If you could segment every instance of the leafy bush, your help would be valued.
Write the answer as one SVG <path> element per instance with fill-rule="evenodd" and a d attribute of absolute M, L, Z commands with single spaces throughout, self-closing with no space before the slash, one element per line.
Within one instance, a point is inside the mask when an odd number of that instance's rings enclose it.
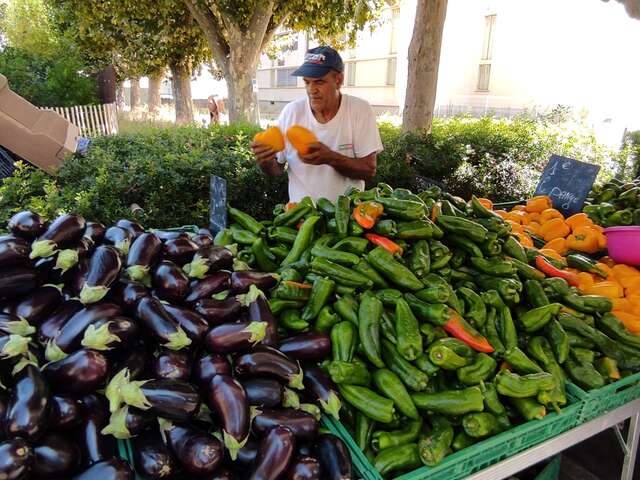
<path fill-rule="evenodd" d="M 287 175 L 275 178 L 264 176 L 256 165 L 248 143 L 257 130 L 254 126 L 234 125 L 229 126 L 166 128 L 142 128 L 133 133 L 99 138 L 94 141 L 86 158 L 68 158 L 56 178 L 23 165 L 0 186 L 0 218 L 7 219 L 14 212 L 24 208 L 36 210 L 51 218 L 61 211 L 75 211 L 91 219 L 111 223 L 122 217 L 132 217 L 149 227 L 168 227 L 186 224 L 208 225 L 209 177 L 213 174 L 226 178 L 230 203 L 260 218 L 268 218 L 275 204 L 287 201 Z M 455 118 L 435 121 L 432 133 L 418 132 L 403 134 L 391 124 L 381 123 L 380 130 L 385 150 L 379 155 L 377 173 L 371 184 L 385 182 L 397 187 L 416 188 L 417 175 L 442 182 L 452 193 L 468 198 L 473 193 L 500 201 L 526 197 L 531 194 L 539 173 L 552 152 L 604 163 L 610 158 L 589 136 L 569 135 L 554 125 L 522 118 L 511 121 L 498 121 L 488 118 L 478 120 Z"/>
<path fill-rule="evenodd" d="M 640 131 L 637 131 L 629 133 L 632 164 L 632 170 L 630 173 L 632 177 L 636 177 L 640 176 Z"/>

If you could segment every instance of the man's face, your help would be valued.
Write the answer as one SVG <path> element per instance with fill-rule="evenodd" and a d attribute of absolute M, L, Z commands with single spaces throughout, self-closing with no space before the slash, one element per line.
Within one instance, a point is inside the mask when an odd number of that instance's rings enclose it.
<path fill-rule="evenodd" d="M 343 80 L 343 73 L 332 71 L 321 78 L 303 77 L 306 91 L 310 101 L 311 107 L 315 110 L 321 110 L 328 106 L 332 100 L 338 97 Z"/>

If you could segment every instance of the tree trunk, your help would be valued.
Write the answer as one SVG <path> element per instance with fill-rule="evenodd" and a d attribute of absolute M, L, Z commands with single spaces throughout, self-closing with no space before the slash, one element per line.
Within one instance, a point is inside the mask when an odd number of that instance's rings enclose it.
<path fill-rule="evenodd" d="M 139 77 L 135 77 L 130 80 L 130 102 L 131 112 L 140 108 L 140 94 Z"/>
<path fill-rule="evenodd" d="M 413 34 L 408 53 L 408 73 L 406 94 L 403 115 L 403 132 L 419 129 L 431 130 L 436 95 L 440 53 L 448 0 L 418 0 Z"/>
<path fill-rule="evenodd" d="M 155 119 L 158 115 L 161 104 L 160 90 L 163 77 L 163 73 L 160 73 L 149 76 L 148 97 L 148 112 L 150 118 Z"/>
<path fill-rule="evenodd" d="M 174 99 L 176 116 L 176 124 L 181 125 L 187 124 L 194 121 L 194 115 L 191 95 L 190 72 L 185 66 L 181 65 L 171 65 L 172 79 L 172 90 Z"/>
<path fill-rule="evenodd" d="M 239 58 L 234 60 L 233 56 L 229 59 L 228 72 L 225 76 L 228 88 L 228 103 L 227 107 L 229 114 L 229 121 L 255 124 L 259 124 L 259 113 L 257 101 L 257 96 L 254 94 L 252 81 L 257 71 L 257 65 L 248 65 Z"/>
<path fill-rule="evenodd" d="M 111 65 L 98 72 L 97 76 L 98 92 L 101 103 L 112 103 L 116 102 L 116 74 L 114 66 Z"/>

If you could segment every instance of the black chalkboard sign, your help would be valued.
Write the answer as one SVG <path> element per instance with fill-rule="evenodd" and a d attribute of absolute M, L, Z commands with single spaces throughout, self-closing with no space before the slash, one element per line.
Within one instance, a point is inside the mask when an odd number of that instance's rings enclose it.
<path fill-rule="evenodd" d="M 593 185 L 600 168 L 599 166 L 556 155 L 552 155 L 543 171 L 534 195 L 548 195 L 551 199 L 554 207 L 559 210 L 566 216 L 568 216 L 581 211 L 584 202 Z"/>
<path fill-rule="evenodd" d="M 226 228 L 227 222 L 227 188 L 225 179 L 211 174 L 210 179 L 210 223 L 209 228 L 213 235 Z"/>

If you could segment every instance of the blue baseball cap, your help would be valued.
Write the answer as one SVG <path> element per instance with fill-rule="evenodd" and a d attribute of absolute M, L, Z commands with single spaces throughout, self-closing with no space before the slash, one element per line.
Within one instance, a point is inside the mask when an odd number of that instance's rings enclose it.
<path fill-rule="evenodd" d="M 290 75 L 296 76 L 318 78 L 322 77 L 333 70 L 343 73 L 344 67 L 344 63 L 338 52 L 332 48 L 327 46 L 323 46 L 310 49 L 306 52 L 303 64 Z"/>

